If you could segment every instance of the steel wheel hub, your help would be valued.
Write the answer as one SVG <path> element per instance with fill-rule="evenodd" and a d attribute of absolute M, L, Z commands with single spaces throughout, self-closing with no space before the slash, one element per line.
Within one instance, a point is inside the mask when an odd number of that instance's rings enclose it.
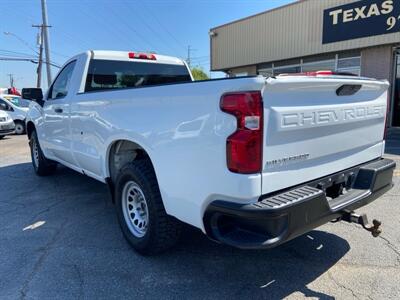
<path fill-rule="evenodd" d="M 122 194 L 122 203 L 123 213 L 127 226 L 134 236 L 139 237 L 139 238 L 144 236 L 148 228 L 149 216 L 147 204 L 144 194 L 140 187 L 133 181 L 130 181 L 125 184 Z"/>
<path fill-rule="evenodd" d="M 20 124 L 16 124 L 15 127 L 15 133 L 18 134 L 22 134 L 24 129 L 23 127 L 24 126 Z"/>
<path fill-rule="evenodd" d="M 32 139 L 32 154 L 35 166 L 38 167 L 39 165 L 39 152 L 38 145 L 35 139 Z"/>

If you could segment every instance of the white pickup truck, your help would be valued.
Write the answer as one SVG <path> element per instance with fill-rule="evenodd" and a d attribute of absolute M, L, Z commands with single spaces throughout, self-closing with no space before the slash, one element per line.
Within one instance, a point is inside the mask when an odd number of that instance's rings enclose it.
<path fill-rule="evenodd" d="M 104 51 L 88 51 L 70 59 L 60 71 L 45 96 L 32 103 L 26 119 L 26 126 L 31 148 L 33 167 L 39 176 L 52 174 L 59 163 L 109 185 L 121 228 L 127 240 L 141 254 L 155 254 L 167 249 L 176 242 L 183 222 L 199 228 L 213 240 L 245 249 L 274 247 L 330 221 L 341 220 L 360 224 L 375 236 L 379 234 L 379 222 L 375 220 L 373 225 L 368 224 L 365 215 L 357 216 L 354 210 L 373 201 L 391 188 L 395 162 L 383 158 L 385 124 L 389 82 L 342 75 L 324 71 L 264 78 L 260 76 L 192 82 L 193 78 L 185 62 L 177 58 L 143 53 Z"/>

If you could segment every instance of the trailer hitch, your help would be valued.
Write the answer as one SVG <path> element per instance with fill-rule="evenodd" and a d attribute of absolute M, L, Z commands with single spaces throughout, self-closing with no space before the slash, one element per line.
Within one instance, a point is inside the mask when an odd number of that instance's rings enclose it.
<path fill-rule="evenodd" d="M 371 222 L 373 223 L 369 225 L 367 215 L 365 214 L 358 215 L 353 212 L 345 212 L 341 218 L 339 219 L 350 223 L 355 223 L 361 225 L 363 228 L 371 233 L 373 237 L 377 237 L 381 234 L 382 230 L 381 231 L 380 227 L 382 223 L 379 221 L 375 219 Z"/>

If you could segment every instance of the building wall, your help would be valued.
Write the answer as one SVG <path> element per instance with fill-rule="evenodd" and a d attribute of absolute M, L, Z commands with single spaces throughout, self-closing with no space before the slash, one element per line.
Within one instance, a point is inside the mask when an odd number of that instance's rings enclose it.
<path fill-rule="evenodd" d="M 393 45 L 388 45 L 386 46 L 382 46 L 363 49 L 361 53 L 361 75 L 378 79 L 386 79 L 391 82 L 392 78 L 393 54 Z"/>
<path fill-rule="evenodd" d="M 400 39 L 400 32 L 326 44 L 322 44 L 323 26 L 323 11 L 328 8 L 355 2 L 355 0 L 301 0 L 294 3 L 266 12 L 211 29 L 216 35 L 210 36 L 211 50 L 211 70 L 226 70 L 238 67 L 293 58 L 302 57 L 318 54 L 343 51 L 353 49 L 359 49 L 373 46 L 398 43 Z"/>

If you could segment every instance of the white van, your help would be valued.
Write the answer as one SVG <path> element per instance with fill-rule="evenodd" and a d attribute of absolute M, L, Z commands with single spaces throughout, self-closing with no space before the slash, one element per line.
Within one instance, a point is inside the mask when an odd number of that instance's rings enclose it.
<path fill-rule="evenodd" d="M 25 120 L 27 113 L 29 109 L 29 105 L 30 101 L 23 99 L 19 96 L 13 95 L 0 94 L 0 110 L 6 111 L 11 117 L 15 124 L 15 133 L 19 135 L 25 133 Z"/>

